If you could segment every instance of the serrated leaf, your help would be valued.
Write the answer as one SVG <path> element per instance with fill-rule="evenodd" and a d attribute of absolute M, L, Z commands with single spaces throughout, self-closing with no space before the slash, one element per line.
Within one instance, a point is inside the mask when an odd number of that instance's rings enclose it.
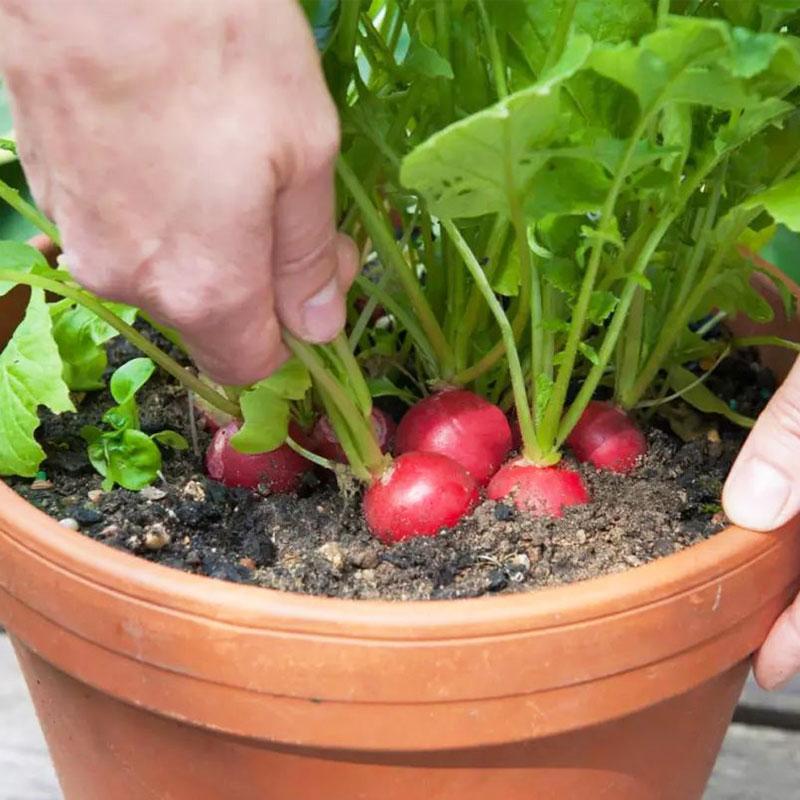
<path fill-rule="evenodd" d="M 571 297 L 576 295 L 580 286 L 582 275 L 580 268 L 572 259 L 557 257 L 541 262 L 540 270 L 545 280 L 552 286 Z"/>
<path fill-rule="evenodd" d="M 42 290 L 34 289 L 24 318 L 0 356 L 0 474 L 34 477 L 45 454 L 33 435 L 39 425 L 38 412 L 39 406 L 45 406 L 56 414 L 75 410 L 69 395 L 68 388 L 62 377 L 62 364 L 52 333 L 52 323 Z"/>
<path fill-rule="evenodd" d="M 240 405 L 244 421 L 241 428 L 230 440 L 234 448 L 240 452 L 252 454 L 267 452 L 278 448 L 287 438 L 290 415 L 290 406 L 288 400 L 275 393 L 264 381 L 241 394 Z"/>
<path fill-rule="evenodd" d="M 612 293 L 607 291 L 595 291 L 591 294 L 588 314 L 590 321 L 596 325 L 601 325 L 611 314 L 615 309 L 619 302 L 619 298 Z"/>
<path fill-rule="evenodd" d="M 681 393 L 681 398 L 691 405 L 704 413 L 710 413 L 722 415 L 735 424 L 748 428 L 754 426 L 755 420 L 733 411 L 727 403 L 718 397 L 703 383 L 694 385 L 698 378 L 695 374 L 681 366 L 673 366 L 667 372 L 668 382 L 673 390 Z"/>

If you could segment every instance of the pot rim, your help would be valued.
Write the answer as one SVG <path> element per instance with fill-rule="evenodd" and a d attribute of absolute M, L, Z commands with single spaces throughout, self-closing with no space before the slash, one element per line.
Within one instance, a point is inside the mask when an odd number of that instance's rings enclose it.
<path fill-rule="evenodd" d="M 797 519 L 774 533 L 759 533 L 732 526 L 695 545 L 632 569 L 569 584 L 504 595 L 462 599 L 401 601 L 332 598 L 236 584 L 180 571 L 117 550 L 63 527 L 0 481 L 0 532 L 16 547 L 47 563 L 50 568 L 131 598 L 196 617 L 245 626 L 333 636 L 417 641 L 464 639 L 565 626 L 655 604 L 677 594 L 706 585 L 781 546 L 782 537 L 797 534 Z M 2 524 L 3 519 L 15 521 L 16 528 Z"/>

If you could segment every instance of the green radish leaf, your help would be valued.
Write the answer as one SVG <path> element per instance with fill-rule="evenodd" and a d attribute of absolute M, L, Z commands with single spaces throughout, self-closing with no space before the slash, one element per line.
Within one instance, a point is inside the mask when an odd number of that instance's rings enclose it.
<path fill-rule="evenodd" d="M 585 342 L 579 342 L 578 348 L 582 355 L 594 365 L 601 363 L 598 354 L 594 347 Z"/>
<path fill-rule="evenodd" d="M 451 64 L 434 49 L 425 44 L 418 36 L 412 36 L 408 51 L 402 65 L 404 73 L 410 78 L 417 76 L 428 78 L 439 78 L 454 79 L 454 74 Z"/>
<path fill-rule="evenodd" d="M 17 155 L 16 143 L 12 140 L 7 138 L 0 138 L 0 150 L 8 152 L 15 156 Z"/>
<path fill-rule="evenodd" d="M 743 204 L 744 208 L 750 209 L 762 206 L 776 222 L 782 223 L 795 232 L 800 232 L 800 171 L 785 180 L 750 198 Z"/>
<path fill-rule="evenodd" d="M 188 441 L 183 436 L 176 432 L 171 430 L 165 430 L 152 434 L 150 437 L 152 440 L 163 446 L 176 450 L 182 451 L 188 449 L 189 445 Z"/>
<path fill-rule="evenodd" d="M 573 38 L 560 62 L 536 84 L 510 96 L 494 106 L 454 123 L 432 136 L 405 157 L 401 167 L 401 181 L 404 186 L 418 190 L 425 198 L 433 214 L 451 217 L 468 217 L 500 212 L 510 216 L 510 199 L 516 195 L 522 195 L 533 177 L 551 156 L 546 147 L 563 135 L 565 117 L 561 107 L 559 85 L 582 66 L 591 48 L 590 37 L 578 36 Z"/>
<path fill-rule="evenodd" d="M 230 440 L 234 448 L 240 452 L 254 454 L 272 451 L 280 446 L 287 438 L 290 415 L 290 406 L 288 400 L 280 396 L 263 381 L 241 395 L 240 406 L 244 421 L 242 427 Z"/>
<path fill-rule="evenodd" d="M 682 399 L 703 413 L 722 415 L 733 423 L 746 428 L 752 428 L 756 421 L 732 410 L 727 403 L 715 395 L 708 387 L 701 383 L 697 384 L 698 376 L 681 366 L 673 366 L 668 371 L 667 376 L 669 385 L 676 392 L 680 392 Z"/>
<path fill-rule="evenodd" d="M 606 291 L 594 291 L 591 296 L 588 313 L 590 321 L 596 325 L 600 325 L 611 315 L 618 305 L 619 300 L 613 293 Z"/>
<path fill-rule="evenodd" d="M 400 399 L 408 405 L 412 405 L 417 401 L 417 397 L 407 390 L 397 386 L 389 379 L 384 377 L 366 379 L 370 394 L 374 398 L 392 396 Z"/>
<path fill-rule="evenodd" d="M 10 241 L 0 241 L 0 269 L 13 271 L 22 274 L 40 274 L 52 272 L 44 256 L 35 248 L 22 242 Z M 18 284 L 13 281 L 0 281 L 0 297 L 6 294 Z"/>
<path fill-rule="evenodd" d="M 311 379 L 307 369 L 297 358 L 290 358 L 271 375 L 254 385 L 252 389 L 267 388 L 276 395 L 288 400 L 299 400 L 303 398 L 311 387 Z"/>
<path fill-rule="evenodd" d="M 499 294 L 506 297 L 514 297 L 518 295 L 520 283 L 520 269 L 519 250 L 516 246 L 509 249 L 499 266 L 493 277 L 491 284 L 494 291 Z"/>
<path fill-rule="evenodd" d="M 138 491 L 153 483 L 161 470 L 162 458 L 158 447 L 151 437 L 138 430 L 128 429 L 114 435 L 102 434 L 97 438 L 94 428 L 88 427 L 81 431 L 83 438 L 87 440 L 89 458 L 96 471 L 105 478 L 102 485 L 104 490 L 108 491 L 118 484 L 124 488 L 133 491 Z"/>
<path fill-rule="evenodd" d="M 525 198 L 525 209 L 531 218 L 538 219 L 550 214 L 561 215 L 583 214 L 598 211 L 606 198 L 611 182 L 604 171 L 598 164 L 591 161 L 568 158 L 553 158 L 533 178 Z"/>
<path fill-rule="evenodd" d="M 0 474 L 34 477 L 45 455 L 34 435 L 39 423 L 37 412 L 40 406 L 45 406 L 55 413 L 75 411 L 67 386 L 62 377 L 62 363 L 52 333 L 52 323 L 42 289 L 33 289 L 25 316 L 0 356 Z"/>
<path fill-rule="evenodd" d="M 557 257 L 541 262 L 540 269 L 545 280 L 552 286 L 571 297 L 576 296 L 580 286 L 582 275 L 579 267 L 572 259 Z"/>
<path fill-rule="evenodd" d="M 109 386 L 112 396 L 117 403 L 121 405 L 131 402 L 138 391 L 143 387 L 154 373 L 156 368 L 152 360 L 145 357 L 139 357 L 128 361 L 117 369 L 111 377 Z"/>
<path fill-rule="evenodd" d="M 72 391 L 87 391 L 103 388 L 103 376 L 108 364 L 107 356 L 104 344 L 117 335 L 117 331 L 86 308 L 70 301 L 66 300 L 50 305 L 53 321 L 53 331 L 64 365 L 64 378 Z M 117 303 L 108 302 L 103 304 L 131 325 L 135 320 L 138 311 L 132 307 Z"/>

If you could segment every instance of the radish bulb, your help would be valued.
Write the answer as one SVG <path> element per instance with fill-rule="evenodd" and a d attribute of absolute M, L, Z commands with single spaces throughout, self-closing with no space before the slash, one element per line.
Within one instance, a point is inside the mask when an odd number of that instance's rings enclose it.
<path fill-rule="evenodd" d="M 263 490 L 270 493 L 287 494 L 297 491 L 301 484 L 304 475 L 312 469 L 312 464 L 285 444 L 269 452 L 254 454 L 241 453 L 234 448 L 229 440 L 239 431 L 239 422 L 233 421 L 216 431 L 206 453 L 205 462 L 207 475 L 228 487 L 239 487 Z M 294 440 L 303 443 L 304 435 L 300 427 L 291 421 L 288 431 Z"/>
<path fill-rule="evenodd" d="M 436 453 L 449 457 L 463 466 L 481 486 L 485 485 L 504 461 L 512 446 L 512 435 L 508 420 L 500 408 L 472 392 L 454 389 L 440 392 L 424 399 L 413 406 L 400 421 L 396 436 L 396 451 L 401 454 L 412 451 Z"/>
<path fill-rule="evenodd" d="M 451 527 L 474 509 L 479 499 L 478 487 L 474 479 L 460 464 L 441 454 L 422 452 L 408 452 L 396 458 L 392 464 L 366 491 L 363 504 L 366 521 L 373 535 L 388 545 L 417 536 L 433 536 L 444 528 Z"/>
<path fill-rule="evenodd" d="M 511 500 L 518 509 L 536 517 L 561 517 L 565 506 L 587 504 L 590 500 L 590 496 L 580 474 L 567 468 L 557 466 L 547 467 L 539 467 L 521 457 L 505 464 L 495 475 L 490 482 L 487 489 L 487 496 L 494 501 Z"/>
<path fill-rule="evenodd" d="M 591 401 L 566 441 L 579 461 L 591 463 L 599 469 L 606 469 L 620 473 L 626 473 L 634 469 L 638 461 L 647 451 L 646 439 L 628 415 L 620 409 L 608 403 L 596 401 Z"/>

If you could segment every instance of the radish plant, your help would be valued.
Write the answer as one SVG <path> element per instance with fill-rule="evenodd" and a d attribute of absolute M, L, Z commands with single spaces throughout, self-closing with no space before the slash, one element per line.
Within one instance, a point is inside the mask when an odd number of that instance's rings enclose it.
<path fill-rule="evenodd" d="M 252 386 L 218 388 L 159 348 L 134 325 L 138 311 L 95 297 L 73 283 L 67 267 L 53 268 L 36 250 L 18 243 L 0 242 L 0 295 L 21 283 L 32 288 L 26 316 L 0 357 L 0 474 L 35 475 L 45 455 L 35 437 L 40 406 L 59 414 L 73 411 L 76 393 L 102 389 L 107 369 L 106 342 L 120 333 L 189 391 L 217 430 L 205 459 L 209 475 L 230 485 L 275 492 L 296 492 L 306 471 L 323 467 L 364 485 L 364 513 L 371 530 L 385 542 L 435 533 L 471 512 L 481 495 L 511 500 L 529 514 L 560 515 L 566 506 L 591 501 L 580 474 L 561 463 L 567 447 L 579 460 L 624 473 L 635 468 L 647 445 L 635 419 L 642 412 L 662 411 L 678 399 L 747 427 L 753 423 L 710 392 L 707 377 L 735 348 L 767 343 L 800 349 L 797 344 L 771 338 L 736 340 L 718 332 L 718 323 L 741 313 L 763 323 L 775 313 L 751 282 L 760 269 L 751 259 L 781 225 L 800 230 L 800 5 L 782 0 L 707 3 L 690 0 L 568 0 L 543 4 L 522 0 L 304 0 L 342 123 L 342 153 L 337 166 L 337 211 L 341 229 L 355 238 L 366 263 L 351 292 L 347 330 L 329 345 L 311 346 L 284 334 L 293 358 L 272 376 Z M 92 461 L 108 481 L 142 485 L 155 478 L 158 434 L 143 445 L 126 392 L 116 394 L 113 376 L 110 389 L 119 406 L 85 434 Z M 2 183 L 0 196 L 58 244 L 56 227 Z M 388 397 L 412 407 L 398 426 L 372 401 Z M 795 314 L 793 298 L 778 276 L 768 273 L 784 300 L 783 314 Z M 150 450 L 150 467 L 138 469 L 138 451 L 120 446 L 129 439 Z M 519 453 L 509 462 L 514 435 L 508 415 L 520 434 Z"/>

